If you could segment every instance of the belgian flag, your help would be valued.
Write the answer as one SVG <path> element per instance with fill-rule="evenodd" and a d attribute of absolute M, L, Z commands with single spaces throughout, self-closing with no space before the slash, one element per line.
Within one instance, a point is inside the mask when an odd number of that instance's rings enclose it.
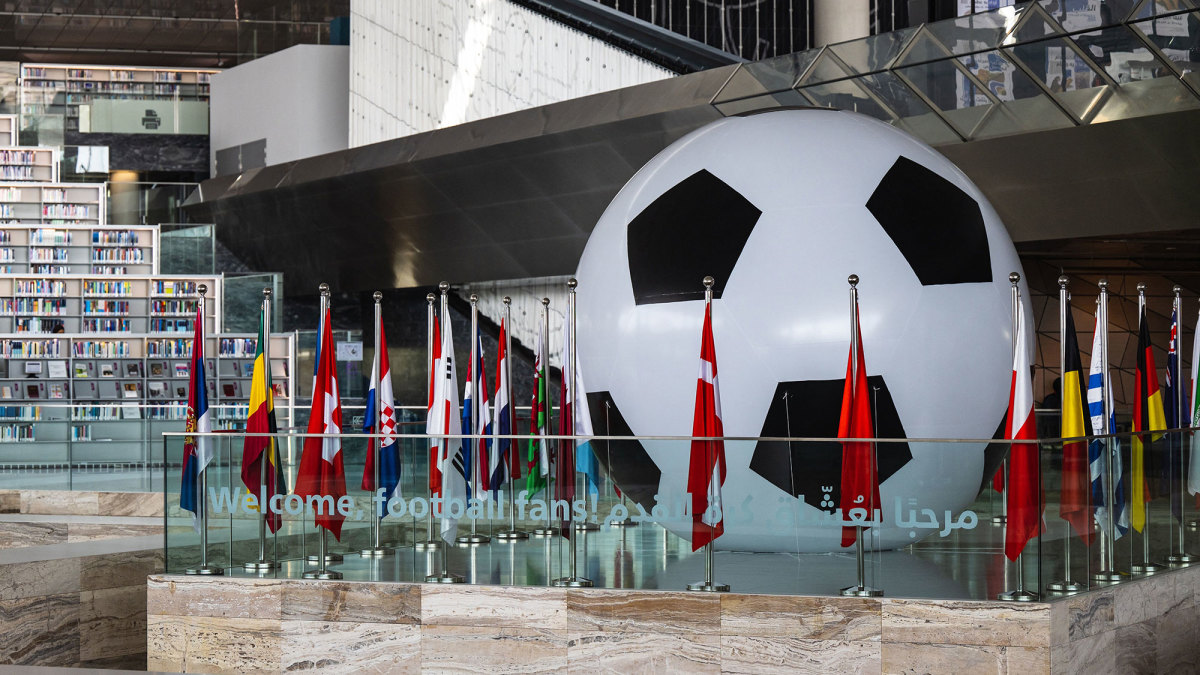
<path fill-rule="evenodd" d="M 1153 356 L 1146 310 L 1142 305 L 1139 316 L 1139 335 L 1135 376 L 1135 394 L 1133 422 L 1131 481 L 1132 503 L 1132 527 L 1142 533 L 1146 520 L 1146 504 L 1153 496 L 1150 477 L 1159 475 L 1153 443 L 1160 438 L 1166 427 L 1163 400 L 1158 385 L 1157 373 Z"/>
<path fill-rule="evenodd" d="M 1090 415 L 1087 411 L 1085 379 L 1078 347 L 1077 335 L 1071 310 L 1069 306 L 1066 313 L 1065 334 L 1065 344 L 1061 392 L 1061 437 L 1065 439 L 1075 438 L 1080 440 L 1063 443 L 1061 504 L 1060 516 L 1071 524 L 1084 542 L 1090 546 L 1092 535 L 1091 518 L 1089 513 L 1090 475 L 1086 436 L 1088 432 L 1087 426 Z"/>
<path fill-rule="evenodd" d="M 244 440 L 242 468 L 242 480 L 248 490 L 259 500 L 265 495 L 267 502 L 275 495 L 282 495 L 288 493 L 280 460 L 276 438 L 272 436 L 247 436 Z M 269 336 L 264 334 L 265 316 L 261 316 L 256 351 L 253 367 L 248 416 L 246 427 L 247 434 L 278 434 L 270 378 L 270 370 L 264 359 L 264 345 Z M 276 510 L 270 512 L 266 523 L 273 533 L 282 525 L 281 514 Z M 264 475 L 262 463 L 267 462 L 264 487 L 260 481 Z"/>

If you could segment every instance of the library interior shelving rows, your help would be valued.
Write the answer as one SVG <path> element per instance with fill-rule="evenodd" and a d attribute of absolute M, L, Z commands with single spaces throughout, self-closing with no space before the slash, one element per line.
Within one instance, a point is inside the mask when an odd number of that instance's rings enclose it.
<path fill-rule="evenodd" d="M 0 225 L 0 273 L 138 275 L 155 275 L 158 271 L 159 228 L 153 226 L 103 227 L 81 224 L 45 226 L 41 225 L 10 225 Z M 5 188 L 0 185 L 0 197 Z"/>

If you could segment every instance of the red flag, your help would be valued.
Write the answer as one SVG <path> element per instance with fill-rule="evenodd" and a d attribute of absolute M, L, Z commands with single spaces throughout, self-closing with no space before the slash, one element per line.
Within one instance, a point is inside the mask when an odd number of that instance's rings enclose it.
<path fill-rule="evenodd" d="M 564 439 L 559 442 L 559 453 L 556 461 L 554 491 L 554 500 L 566 500 L 568 513 L 564 517 L 561 530 L 562 537 L 571 537 L 570 513 L 576 495 L 574 444 L 573 439 Z M 560 405 L 559 428 L 559 435 L 565 436 L 574 435 L 572 405 Z M 569 354 L 564 353 L 564 365 L 561 379 L 560 402 L 569 401 L 567 387 Z"/>
<path fill-rule="evenodd" d="M 429 372 L 430 378 L 428 392 L 426 433 L 432 437 L 443 433 L 442 416 L 434 414 L 433 408 L 434 404 L 436 376 L 441 373 L 442 343 L 439 321 L 435 316 L 433 320 L 433 336 L 432 357 Z M 440 496 L 441 490 L 441 473 L 439 467 L 439 447 L 437 438 L 428 438 L 430 449 L 429 474 L 429 492 L 435 496 Z"/>
<path fill-rule="evenodd" d="M 316 526 L 325 528 L 340 540 L 341 526 L 344 518 L 337 509 L 337 501 L 347 493 L 340 438 L 310 437 L 305 438 L 295 493 L 314 505 Z M 330 313 L 327 309 L 323 325 L 317 374 L 307 432 L 311 434 L 341 434 L 342 420 L 335 370 L 335 352 L 332 338 Z"/>
<path fill-rule="evenodd" d="M 1009 458 L 1009 482 L 1007 496 L 1007 518 L 1005 552 L 1009 560 L 1016 560 L 1028 541 L 1039 533 L 1041 520 L 1042 500 L 1039 466 L 1039 448 L 1036 442 L 1011 444 Z M 1022 299 L 1018 297 L 1018 310 L 1016 314 L 1016 347 L 1014 353 L 1009 405 L 1006 423 L 1006 437 L 1011 440 L 1036 441 L 1036 437 L 1030 363 L 1027 348 L 1028 337 Z"/>
<path fill-rule="evenodd" d="M 693 440 L 691 444 L 688 480 L 688 491 L 691 497 L 692 525 L 692 550 L 697 550 L 723 534 L 723 521 L 721 488 L 726 476 L 726 463 L 723 440 Z M 695 403 L 692 436 L 697 437 L 723 437 L 724 433 L 722 422 L 716 360 L 711 318 L 711 303 L 706 303 Z"/>
<path fill-rule="evenodd" d="M 867 441 L 843 441 L 840 506 L 844 519 L 851 509 L 865 509 L 868 521 L 872 518 L 874 509 L 882 508 L 879 493 L 878 469 L 873 442 Z M 857 300 L 855 298 L 855 334 L 857 350 L 852 346 L 849 355 L 841 408 L 838 437 L 843 438 L 869 439 L 874 437 L 869 391 L 860 326 L 858 321 Z M 845 547 L 855 543 L 858 527 L 843 527 L 841 546 Z"/>

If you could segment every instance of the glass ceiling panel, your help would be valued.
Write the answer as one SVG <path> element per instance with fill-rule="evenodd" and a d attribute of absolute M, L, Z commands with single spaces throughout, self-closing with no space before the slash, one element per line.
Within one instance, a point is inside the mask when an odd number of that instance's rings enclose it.
<path fill-rule="evenodd" d="M 1048 19 L 1038 12 L 1031 8 L 1025 12 L 1029 15 L 1025 17 L 1023 22 L 1014 21 L 1014 30 L 1003 44 L 1010 45 L 1036 41 L 1054 35 L 1062 34 L 1062 29 L 1052 18 Z"/>
<path fill-rule="evenodd" d="M 1103 55 L 1096 60 L 1112 79 L 1119 83 L 1114 95 L 1105 102 L 1093 121 L 1100 122 L 1144 115 L 1168 113 L 1200 107 L 1200 102 L 1183 84 L 1157 48 L 1150 48 L 1126 25 L 1102 29 L 1091 49 L 1099 47 Z M 1173 32 L 1179 30 L 1167 23 L 1168 19 L 1154 19 L 1159 25 L 1158 29 Z"/>
<path fill-rule="evenodd" d="M 831 45 L 829 49 L 857 74 L 875 72 L 883 69 L 889 65 L 901 51 L 904 45 L 918 29 L 914 27 L 889 32 L 858 40 Z"/>
<path fill-rule="evenodd" d="M 952 59 L 906 67 L 897 71 L 919 92 L 936 106 L 962 137 L 970 139 L 973 130 L 993 104 L 956 65 Z"/>
<path fill-rule="evenodd" d="M 798 91 L 806 97 L 816 106 L 847 110 L 867 115 L 886 122 L 891 122 L 895 117 L 867 94 L 863 88 L 859 86 L 857 80 L 843 80 L 837 82 L 818 84 L 805 87 Z"/>
<path fill-rule="evenodd" d="M 943 43 L 927 32 L 921 32 L 912 41 L 911 45 L 901 58 L 896 65 L 901 66 L 945 59 L 951 57 Z"/>
<path fill-rule="evenodd" d="M 974 139 L 1023 133 L 1073 126 L 1075 122 L 1022 71 L 1016 67 L 997 50 L 974 56 L 976 68 L 971 69 L 981 81 L 986 82 L 994 96 L 1001 102 L 996 112 L 988 116 L 974 132 Z"/>
<path fill-rule="evenodd" d="M 1010 57 L 1018 59 L 1054 96 L 1075 118 L 1086 122 L 1089 111 L 1106 92 L 1107 83 L 1074 48 L 1074 44 L 1067 38 L 1056 38 L 1050 40 L 1024 45 L 1016 45 L 1007 51 Z"/>
<path fill-rule="evenodd" d="M 1200 71 L 1200 37 L 1200 11 L 1146 20 L 1132 24 L 1133 29 L 1142 33 L 1159 51 L 1164 60 L 1178 72 L 1184 73 Z"/>
<path fill-rule="evenodd" d="M 1133 12 L 1132 19 L 1136 20 L 1173 14 L 1190 10 L 1200 9 L 1200 0 L 1146 0 L 1139 4 Z"/>
<path fill-rule="evenodd" d="M 1011 12 L 985 12 L 936 22 L 927 25 L 925 29 L 956 54 L 968 53 L 993 48 L 999 44 L 1011 29 L 1018 15 Z"/>
<path fill-rule="evenodd" d="M 800 83 L 803 86 L 844 79 L 851 77 L 852 73 L 843 68 L 832 55 L 830 51 L 826 49 L 819 57 Z"/>
<path fill-rule="evenodd" d="M 892 121 L 895 126 L 915 135 L 930 144 L 942 144 L 956 142 L 962 140 L 932 109 L 893 73 L 885 71 L 859 78 L 859 83 L 887 106 L 899 118 Z"/>
<path fill-rule="evenodd" d="M 762 94 L 790 89 L 816 57 L 820 50 L 815 49 L 782 56 L 762 61 L 744 64 L 735 73 L 718 94 L 714 101 L 719 103 Z"/>
<path fill-rule="evenodd" d="M 1103 25 L 1113 25 L 1114 20 L 1104 18 L 1111 15 L 1111 11 L 1106 8 L 1102 8 L 1103 3 L 1099 0 L 1043 0 L 1040 4 L 1047 14 L 1057 21 L 1067 33 L 1076 33 L 1082 31 L 1093 30 Z"/>

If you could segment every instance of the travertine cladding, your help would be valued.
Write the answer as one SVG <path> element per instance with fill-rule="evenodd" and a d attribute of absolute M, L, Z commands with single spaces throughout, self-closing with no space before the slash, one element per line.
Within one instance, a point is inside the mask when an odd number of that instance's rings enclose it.
<path fill-rule="evenodd" d="M 148 581 L 148 667 L 152 670 L 191 672 L 270 672 L 317 669 L 338 672 L 607 672 L 1020 673 L 1197 673 L 1197 647 L 1200 642 L 1200 568 L 1180 570 L 1051 603 L 1016 604 L 995 602 L 748 595 L 740 594 L 705 595 L 685 592 L 244 579 L 156 575 Z"/>
<path fill-rule="evenodd" d="M 161 492 L 106 492 L 84 491 L 30 490 L 0 489 L 0 513 L 12 513 L 50 515 L 119 516 L 162 517 L 164 510 L 164 500 Z"/>

